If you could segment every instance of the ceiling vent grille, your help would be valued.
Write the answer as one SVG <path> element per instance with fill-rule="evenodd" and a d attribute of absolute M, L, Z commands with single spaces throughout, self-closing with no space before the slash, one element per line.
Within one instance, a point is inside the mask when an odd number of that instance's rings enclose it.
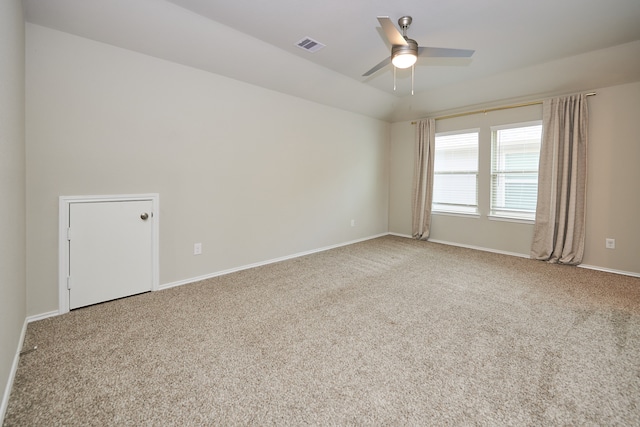
<path fill-rule="evenodd" d="M 296 47 L 297 46 L 304 50 L 309 52 L 314 53 L 321 49 L 327 46 L 309 37 L 305 37 L 296 43 Z"/>

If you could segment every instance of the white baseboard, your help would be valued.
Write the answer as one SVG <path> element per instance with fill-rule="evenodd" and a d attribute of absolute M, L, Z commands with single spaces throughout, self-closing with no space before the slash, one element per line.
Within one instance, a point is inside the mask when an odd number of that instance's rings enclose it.
<path fill-rule="evenodd" d="M 499 250 L 481 247 L 434 239 L 428 239 L 429 242 L 437 243 L 484 251 L 525 258 L 530 258 L 530 255 Z M 606 272 L 634 277 L 640 277 L 640 273 L 632 272 L 584 264 L 580 264 L 576 267 L 582 268 Z M 413 236 L 394 233 L 389 233 L 387 234 L 402 237 L 412 238 Z"/>
<path fill-rule="evenodd" d="M 388 235 L 397 236 L 397 237 L 410 238 L 410 239 L 413 238 L 411 235 L 402 234 L 398 233 L 389 232 Z"/>
<path fill-rule="evenodd" d="M 174 287 L 197 282 L 208 279 L 229 274 L 240 271 L 266 265 L 317 253 L 344 246 L 388 235 L 390 233 L 384 233 L 376 235 L 320 248 L 271 259 L 255 263 L 245 265 L 200 276 L 159 285 L 159 290 L 168 289 Z"/>
<path fill-rule="evenodd" d="M 405 238 L 413 239 L 413 236 L 406 234 L 389 232 L 360 239 L 329 246 L 269 260 L 261 262 L 242 266 L 205 275 L 161 285 L 159 289 L 166 289 L 186 284 L 193 283 L 211 278 L 265 265 L 332 249 L 388 235 Z M 517 257 L 530 259 L 530 255 L 484 247 L 464 244 L 442 240 L 434 239 L 428 239 L 429 242 L 454 246 Z M 590 265 L 580 264 L 577 267 L 636 277 L 640 277 L 640 273 L 630 272 L 601 267 Z"/>
<path fill-rule="evenodd" d="M 17 371 L 20 357 L 20 353 L 23 346 L 27 328 L 27 321 L 25 318 L 17 347 L 12 364 L 9 375 L 0 406 L 0 421 L 4 421 L 5 416 L 9 401 L 10 395 Z"/>
<path fill-rule="evenodd" d="M 590 265 L 582 264 L 581 264 L 576 267 L 595 270 L 606 272 L 623 275 L 635 277 L 639 277 L 640 279 L 640 273 L 632 272 L 625 271 L 607 268 Z"/>
<path fill-rule="evenodd" d="M 47 318 L 56 316 L 60 314 L 59 311 L 55 310 L 56 311 L 52 311 L 35 315 L 32 316 L 28 316 L 26 319 L 27 323 L 30 323 L 35 321 L 42 320 Z"/>
<path fill-rule="evenodd" d="M 24 343 L 28 324 L 32 322 L 59 315 L 58 310 L 26 317 L 23 325 L 14 358 L 0 406 L 0 421 L 4 420 L 9 400 L 10 395 L 17 371 L 21 353 Z"/>
<path fill-rule="evenodd" d="M 428 239 L 429 242 L 437 243 L 442 244 L 461 247 L 471 249 L 501 254 L 519 257 L 524 258 L 530 258 L 529 254 L 524 254 L 506 251 L 499 250 L 495 249 L 463 244 L 458 243 L 433 239 Z"/>

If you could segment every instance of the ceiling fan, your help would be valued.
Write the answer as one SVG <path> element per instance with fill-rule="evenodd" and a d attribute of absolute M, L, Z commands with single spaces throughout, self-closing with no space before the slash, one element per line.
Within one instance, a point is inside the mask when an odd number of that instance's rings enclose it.
<path fill-rule="evenodd" d="M 384 67 L 390 63 L 394 65 L 394 91 L 395 89 L 395 68 L 412 68 L 412 88 L 413 86 L 413 67 L 416 62 L 418 57 L 451 57 L 464 58 L 471 57 L 475 51 L 474 50 L 430 47 L 419 47 L 416 41 L 407 37 L 406 32 L 412 22 L 412 16 L 403 16 L 398 21 L 398 25 L 402 29 L 402 33 L 394 26 L 391 20 L 388 16 L 378 16 L 377 18 L 380 23 L 385 34 L 392 47 L 390 57 L 385 59 L 365 73 L 364 72 L 363 77 L 369 76 Z"/>

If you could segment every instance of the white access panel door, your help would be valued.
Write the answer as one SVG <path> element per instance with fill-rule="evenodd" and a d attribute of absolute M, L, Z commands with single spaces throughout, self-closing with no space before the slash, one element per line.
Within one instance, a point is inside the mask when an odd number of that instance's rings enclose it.
<path fill-rule="evenodd" d="M 153 227 L 152 200 L 136 200 L 130 201 L 86 202 L 69 204 L 69 228 L 68 232 L 69 248 L 69 308 L 73 309 L 152 290 L 153 274 Z"/>

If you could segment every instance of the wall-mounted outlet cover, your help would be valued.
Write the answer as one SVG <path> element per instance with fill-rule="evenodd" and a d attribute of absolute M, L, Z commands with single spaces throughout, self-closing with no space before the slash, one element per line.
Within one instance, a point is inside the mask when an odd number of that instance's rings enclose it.
<path fill-rule="evenodd" d="M 193 251 L 194 255 L 198 255 L 202 254 L 202 244 L 200 243 L 196 243 L 195 242 Z"/>
<path fill-rule="evenodd" d="M 608 249 L 615 249 L 615 239 L 613 238 L 606 238 L 605 243 L 605 247 Z"/>

